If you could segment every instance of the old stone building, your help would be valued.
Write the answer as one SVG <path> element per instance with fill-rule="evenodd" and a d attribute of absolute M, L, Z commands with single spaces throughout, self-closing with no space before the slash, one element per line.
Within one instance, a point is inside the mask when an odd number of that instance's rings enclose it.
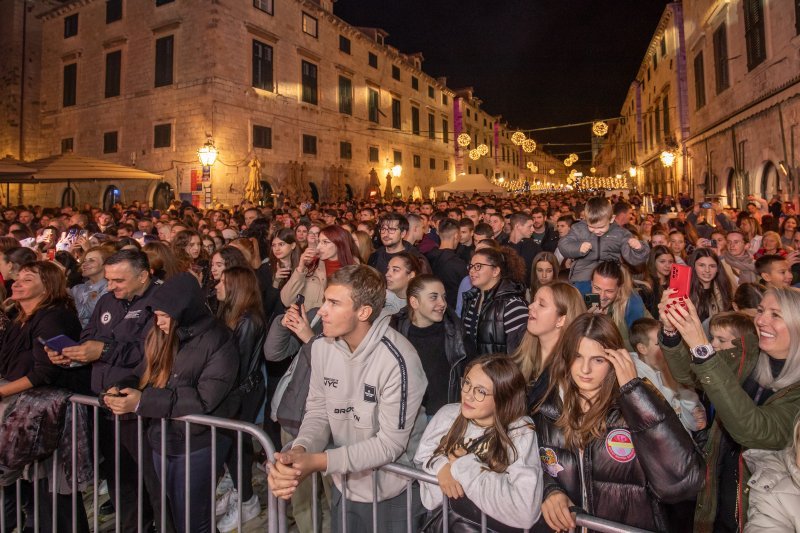
<path fill-rule="evenodd" d="M 113 199 L 150 201 L 173 190 L 185 198 L 196 198 L 204 183 L 196 151 L 211 138 L 219 156 L 210 170 L 210 195 L 202 198 L 233 205 L 241 201 L 254 158 L 260 163 L 259 179 L 266 193 L 311 194 L 323 200 L 364 194 L 372 170 L 385 188 L 385 175 L 396 166 L 391 193 L 406 197 L 415 192 L 427 196 L 431 187 L 455 178 L 455 141 L 452 135 L 454 92 L 422 70 L 422 54 L 404 54 L 387 44 L 388 35 L 379 29 L 353 27 L 332 14 L 332 1 L 286 0 L 222 1 L 202 5 L 171 0 L 121 1 L 79 0 L 40 6 L 33 19 L 38 31 L 25 39 L 41 43 L 40 83 L 33 83 L 36 126 L 23 130 L 25 152 L 20 157 L 14 132 L 2 131 L 0 153 L 30 160 L 69 151 L 136 167 L 164 175 L 164 183 L 73 184 L 78 203 Z M 51 203 L 62 194 L 65 183 L 25 190 L 25 200 Z"/>
<path fill-rule="evenodd" d="M 730 204 L 740 205 L 747 194 L 755 194 L 767 199 L 776 194 L 797 200 L 798 150 L 800 146 L 800 39 L 800 4 L 796 2 L 769 2 L 762 0 L 685 0 L 684 5 L 687 50 L 691 137 L 687 140 L 690 173 L 699 194 L 717 194 Z"/>
<path fill-rule="evenodd" d="M 691 186 L 685 148 L 689 133 L 689 109 L 687 105 L 686 64 L 682 3 L 670 3 L 665 8 L 643 58 L 635 79 L 630 86 L 617 120 L 611 121 L 609 131 L 594 162 L 600 174 L 614 176 L 627 172 L 640 191 L 672 195 L 690 190 Z"/>

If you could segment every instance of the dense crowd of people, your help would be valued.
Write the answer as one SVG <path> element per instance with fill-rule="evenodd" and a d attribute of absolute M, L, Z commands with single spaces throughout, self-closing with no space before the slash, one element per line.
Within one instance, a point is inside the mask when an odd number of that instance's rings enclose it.
<path fill-rule="evenodd" d="M 653 531 L 800 531 L 800 289 L 800 231 L 793 204 L 751 196 L 742 210 L 687 198 L 656 197 L 646 207 L 638 194 L 550 194 L 511 197 L 457 196 L 437 201 L 371 200 L 204 209 L 176 201 L 163 212 L 138 202 L 109 210 L 23 206 L 3 208 L 0 223 L 0 435 L 0 485 L 5 486 L 4 524 L 22 529 L 36 520 L 33 494 L 37 484 L 47 493 L 38 509 L 41 526 L 50 528 L 50 501 L 58 501 L 57 530 L 90 531 L 82 504 L 73 517 L 71 493 L 51 461 L 43 469 L 56 479 L 37 480 L 24 466 L 65 449 L 58 437 L 36 443 L 29 433 L 70 424 L 69 394 L 98 395 L 104 410 L 98 418 L 100 477 L 106 481 L 111 498 L 98 513 L 117 513 L 123 531 L 137 531 L 139 516 L 154 530 L 192 532 L 210 532 L 213 512 L 219 532 L 228 532 L 259 515 L 263 505 L 253 488 L 253 468 L 264 468 L 272 494 L 289 502 L 291 517 L 300 532 L 313 532 L 312 502 L 319 501 L 323 531 L 352 531 L 372 531 L 373 511 L 384 531 L 479 531 L 483 512 L 490 531 L 567 531 L 576 527 L 575 506 L 599 518 Z M 279 451 L 269 458 L 248 437 L 167 420 L 194 413 L 260 424 Z M 418 483 L 378 468 L 392 461 L 412 466 L 438 478 L 438 485 Z M 691 279 L 683 292 L 675 285 L 676 265 L 685 265 Z M 83 466 L 78 475 L 82 491 L 92 476 Z M 76 426 L 91 432 L 88 417 Z"/>

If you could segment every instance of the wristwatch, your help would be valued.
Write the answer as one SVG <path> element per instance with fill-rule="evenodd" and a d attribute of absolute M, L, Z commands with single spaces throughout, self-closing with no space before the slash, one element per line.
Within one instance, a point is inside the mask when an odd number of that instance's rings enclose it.
<path fill-rule="evenodd" d="M 705 360 L 709 358 L 716 353 L 714 349 L 711 344 L 703 344 L 690 349 L 691 354 L 693 358 L 701 360 Z"/>

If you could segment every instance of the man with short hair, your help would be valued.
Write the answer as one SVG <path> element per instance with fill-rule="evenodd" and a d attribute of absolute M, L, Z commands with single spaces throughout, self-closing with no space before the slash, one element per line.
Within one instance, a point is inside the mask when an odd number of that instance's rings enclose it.
<path fill-rule="evenodd" d="M 488 222 L 491 227 L 493 232 L 492 237 L 494 239 L 500 244 L 505 244 L 508 240 L 508 234 L 505 233 L 505 219 L 503 215 L 498 213 L 493 213 L 489 216 L 489 220 Z"/>
<path fill-rule="evenodd" d="M 473 235 L 473 241 L 475 245 L 484 240 L 493 238 L 493 228 L 487 223 L 483 222 L 478 224 L 475 228 Z"/>
<path fill-rule="evenodd" d="M 426 257 L 416 248 L 404 240 L 408 237 L 409 223 L 405 216 L 395 213 L 388 213 L 382 217 L 379 226 L 379 233 L 382 246 L 372 253 L 368 260 L 368 265 L 378 270 L 381 274 L 385 275 L 388 270 L 388 264 L 392 257 L 401 252 L 406 251 L 413 254 L 421 261 L 424 272 L 430 273 L 430 268 Z"/>
<path fill-rule="evenodd" d="M 406 239 L 412 246 L 416 246 L 423 238 L 425 234 L 425 228 L 423 224 L 423 220 L 421 216 L 414 214 L 407 214 L 406 218 L 409 224 L 409 230 Z"/>
<path fill-rule="evenodd" d="M 46 350 L 53 364 L 68 364 L 75 363 L 92 365 L 91 389 L 97 395 L 112 389 L 138 385 L 144 359 L 145 340 L 154 323 L 152 301 L 161 284 L 151 277 L 148 256 L 139 250 L 126 249 L 118 252 L 107 259 L 104 266 L 108 292 L 98 300 L 91 318 L 81 336 L 81 344 L 63 349 L 62 353 Z M 144 525 L 160 517 L 160 485 L 153 466 L 151 449 L 147 438 L 142 439 L 142 463 L 138 461 L 138 431 L 136 417 L 122 417 L 120 421 L 119 476 L 119 509 L 117 507 L 123 531 L 137 531 L 137 464 L 142 468 L 144 484 L 143 515 Z M 100 435 L 107 437 L 99 440 L 101 453 L 110 466 L 106 471 L 111 501 L 116 501 L 116 483 L 114 437 L 114 421 L 109 411 L 102 410 L 99 419 Z"/>
<path fill-rule="evenodd" d="M 448 305 L 451 309 L 455 308 L 460 283 L 467 274 L 467 262 L 456 254 L 456 249 L 459 243 L 459 227 L 457 222 L 448 218 L 440 222 L 439 227 L 440 244 L 438 248 L 431 251 L 427 254 L 434 275 L 443 283 L 445 290 L 445 297 Z"/>
<path fill-rule="evenodd" d="M 516 212 L 511 217 L 511 231 L 508 238 L 508 246 L 516 250 L 525 263 L 527 277 L 525 282 L 529 282 L 530 278 L 533 260 L 538 253 L 541 252 L 541 246 L 536 243 L 531 237 L 534 230 L 534 224 L 531 216 L 523 212 Z"/>
<path fill-rule="evenodd" d="M 373 469 L 397 460 L 410 466 L 426 422 L 425 411 L 420 405 L 428 384 L 418 354 L 409 341 L 389 326 L 390 316 L 378 317 L 384 306 L 386 288 L 384 276 L 364 265 L 350 265 L 340 269 L 330 278 L 325 293 L 325 302 L 318 312 L 322 322 L 323 335 L 311 341 L 311 371 L 305 414 L 297 436 L 288 452 L 275 453 L 275 462 L 269 465 L 268 484 L 275 496 L 289 500 L 300 482 L 313 472 L 322 472 L 333 477 L 334 484 L 331 508 L 331 531 L 337 533 L 342 530 L 342 512 L 346 504 L 345 527 L 351 531 L 370 531 L 374 512 L 383 532 L 417 530 L 425 512 L 421 505 L 416 484 L 411 489 L 411 525 L 407 520 L 406 479 L 384 471 L 377 471 L 377 487 L 373 487 Z M 349 473 L 346 495 L 343 489 L 344 479 Z M 373 508 L 373 490 L 377 490 L 377 503 Z"/>
<path fill-rule="evenodd" d="M 544 251 L 554 252 L 557 248 L 558 244 L 558 235 L 554 228 L 546 222 L 546 210 L 538 206 L 531 211 L 531 218 L 533 222 L 533 231 L 530 238 Z"/>
<path fill-rule="evenodd" d="M 613 206 L 614 222 L 621 227 L 625 227 L 629 223 L 631 218 L 632 206 L 627 202 L 623 201 L 619 201 Z"/>
<path fill-rule="evenodd" d="M 250 207 L 244 211 L 243 216 L 245 228 L 249 228 L 254 221 L 262 216 L 258 209 L 254 207 Z"/>
<path fill-rule="evenodd" d="M 467 204 L 464 210 L 464 216 L 472 221 L 475 226 L 481 221 L 480 209 L 478 205 L 474 204 Z"/>
<path fill-rule="evenodd" d="M 456 254 L 468 263 L 474 252 L 473 234 L 475 226 L 472 219 L 465 217 L 459 221 L 459 243 L 456 249 Z"/>

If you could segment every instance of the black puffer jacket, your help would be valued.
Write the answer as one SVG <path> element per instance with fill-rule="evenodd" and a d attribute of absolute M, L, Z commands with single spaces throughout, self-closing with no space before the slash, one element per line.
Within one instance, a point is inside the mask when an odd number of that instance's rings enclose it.
<path fill-rule="evenodd" d="M 464 374 L 464 370 L 468 362 L 476 356 L 476 351 L 474 346 L 466 336 L 462 323 L 455 313 L 448 306 L 444 316 L 445 336 L 445 355 L 451 368 L 449 376 L 448 391 L 448 402 L 460 402 L 460 381 Z M 390 326 L 407 338 L 411 322 L 407 306 L 391 317 Z"/>
<path fill-rule="evenodd" d="M 510 300 L 517 299 L 524 301 L 524 286 L 504 277 L 494 288 L 486 292 L 477 321 L 477 329 L 474 339 L 478 354 L 501 353 L 509 353 L 509 347 L 516 348 L 525 332 L 524 326 L 514 333 L 518 334 L 512 339 L 506 334 L 505 323 L 505 315 L 506 307 Z M 476 310 L 480 300 L 480 289 L 474 287 L 463 294 L 463 304 L 462 317 L 466 317 L 468 312 Z"/>
<path fill-rule="evenodd" d="M 555 425 L 562 407 L 558 393 L 552 394 L 533 417 L 536 425 L 544 476 L 544 500 L 555 491 L 565 492 L 570 500 L 591 515 L 652 531 L 673 531 L 666 522 L 662 504 L 692 499 L 703 486 L 704 463 L 691 438 L 672 409 L 649 381 L 636 378 L 622 387 L 618 403 L 608 412 L 605 435 L 585 448 L 580 458 L 577 450 L 566 448 L 562 430 Z M 542 517 L 533 529 L 537 532 L 551 531 Z"/>
<path fill-rule="evenodd" d="M 196 279 L 191 274 L 185 273 L 176 276 L 165 282 L 152 301 L 152 310 L 166 312 L 178 325 L 179 350 L 174 357 L 170 378 L 164 389 L 148 386 L 143 390 L 137 414 L 150 418 L 173 418 L 191 414 L 224 417 L 233 417 L 239 409 L 237 395 L 229 394 L 237 379 L 239 367 L 239 356 L 237 346 L 229 329 L 215 319 L 206 304 L 203 293 Z M 185 454 L 185 424 L 181 422 L 168 422 L 166 440 L 168 454 Z M 191 449 L 195 450 L 210 446 L 210 433 L 207 427 L 195 424 L 191 426 Z M 155 420 L 149 425 L 148 438 L 155 451 L 161 449 L 161 421 Z"/>

